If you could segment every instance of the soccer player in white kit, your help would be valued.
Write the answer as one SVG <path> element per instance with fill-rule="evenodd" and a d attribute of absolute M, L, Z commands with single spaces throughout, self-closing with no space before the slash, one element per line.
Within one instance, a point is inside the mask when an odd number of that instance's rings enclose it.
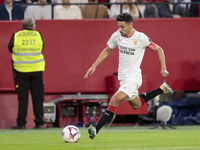
<path fill-rule="evenodd" d="M 136 110 L 143 106 L 146 102 L 160 94 L 165 93 L 173 93 L 172 89 L 165 83 L 164 83 L 157 89 L 144 93 L 143 93 L 138 96 L 138 90 L 142 83 L 142 78 L 140 66 L 144 55 L 145 49 L 147 47 L 151 49 L 157 53 L 160 61 L 161 67 L 161 73 L 163 77 L 167 77 L 169 73 L 166 69 L 165 56 L 162 48 L 150 40 L 144 33 L 136 31 L 133 27 L 133 17 L 128 13 L 121 13 L 116 18 L 119 29 L 115 32 L 111 36 L 107 43 L 107 47 L 101 52 L 99 56 L 95 62 L 92 66 L 86 73 L 84 78 L 88 78 L 89 75 L 92 75 L 96 68 L 110 53 L 117 45 L 119 49 L 119 58 L 118 75 L 118 79 L 120 82 L 120 87 L 116 93 L 112 97 L 109 103 L 107 110 L 103 114 L 101 118 L 94 128 L 91 124 L 89 128 L 88 127 L 89 138 L 93 139 L 102 127 L 107 123 L 111 121 L 116 111 L 118 106 L 122 100 L 127 100 L 132 107 L 132 108 Z"/>

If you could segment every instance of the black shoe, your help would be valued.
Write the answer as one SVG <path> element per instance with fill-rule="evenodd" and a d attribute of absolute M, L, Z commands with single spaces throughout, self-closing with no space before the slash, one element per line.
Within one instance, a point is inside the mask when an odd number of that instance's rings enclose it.
<path fill-rule="evenodd" d="M 18 125 L 11 127 L 11 129 L 26 129 L 26 126 L 23 126 Z"/>
<path fill-rule="evenodd" d="M 36 126 L 31 129 L 44 129 L 43 125 L 36 125 Z"/>

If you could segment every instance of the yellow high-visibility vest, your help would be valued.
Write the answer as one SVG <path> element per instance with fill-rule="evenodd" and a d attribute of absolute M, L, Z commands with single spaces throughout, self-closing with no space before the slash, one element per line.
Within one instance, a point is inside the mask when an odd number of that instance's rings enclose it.
<path fill-rule="evenodd" d="M 18 31 L 14 36 L 14 43 L 12 57 L 14 64 L 14 69 L 20 72 L 31 72 L 44 71 L 45 65 L 45 63 L 44 58 L 42 53 L 43 45 L 42 37 L 38 31 L 29 30 L 23 29 L 25 30 Z"/>

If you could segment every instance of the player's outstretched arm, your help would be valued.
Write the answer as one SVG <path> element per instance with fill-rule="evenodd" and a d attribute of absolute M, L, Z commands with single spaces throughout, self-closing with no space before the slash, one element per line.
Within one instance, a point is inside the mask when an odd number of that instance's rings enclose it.
<path fill-rule="evenodd" d="M 159 59 L 161 64 L 161 73 L 163 77 L 167 77 L 169 74 L 169 73 L 166 68 L 166 64 L 164 52 L 162 48 L 160 46 L 156 45 L 156 46 L 153 50 L 157 52 L 158 54 Z"/>
<path fill-rule="evenodd" d="M 95 62 L 92 66 L 92 67 L 88 69 L 84 77 L 84 78 L 88 78 L 89 75 L 92 75 L 94 71 L 95 71 L 97 66 L 109 55 L 112 50 L 107 47 L 100 53 L 100 54 Z"/>

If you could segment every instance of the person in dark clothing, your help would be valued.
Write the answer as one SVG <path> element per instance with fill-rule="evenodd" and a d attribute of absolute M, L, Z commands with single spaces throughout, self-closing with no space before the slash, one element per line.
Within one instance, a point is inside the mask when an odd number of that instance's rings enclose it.
<path fill-rule="evenodd" d="M 185 17 L 186 12 L 185 8 L 184 8 L 181 6 L 174 4 L 175 5 L 169 3 L 171 3 L 173 2 L 173 0 L 166 0 L 163 2 L 168 2 L 169 4 L 160 4 L 157 6 L 160 18 L 180 18 Z"/>
<path fill-rule="evenodd" d="M 191 4 L 189 11 L 189 17 L 200 17 L 200 13 L 199 8 L 200 8 L 200 4 Z M 192 0 L 192 2 L 200 2 L 199 0 Z"/>
<path fill-rule="evenodd" d="M 17 125 L 12 127 L 12 129 L 26 129 L 26 125 L 27 121 L 26 122 L 28 103 L 29 89 L 31 92 L 32 100 L 35 119 L 34 121 L 36 125 L 34 128 L 39 129 L 43 128 L 44 121 L 43 120 L 43 114 L 44 116 L 43 109 L 44 95 L 43 72 L 45 67 L 45 63 L 44 58 L 42 53 L 44 46 L 43 40 L 41 34 L 37 31 L 35 31 L 36 27 L 35 19 L 30 18 L 25 18 L 22 22 L 23 29 L 13 34 L 8 46 L 9 50 L 12 54 L 13 70 L 14 72 L 15 86 L 18 96 L 18 108 Z"/>
<path fill-rule="evenodd" d="M 20 6 L 15 6 L 16 2 L 14 2 L 11 0 L 5 0 L 0 6 L 0 20 L 20 20 L 24 19 L 24 12 L 22 7 Z"/>
<path fill-rule="evenodd" d="M 139 13 L 139 18 L 159 18 L 158 11 L 158 10 L 155 4 L 149 4 L 145 5 L 146 2 L 147 3 L 145 0 L 137 0 L 136 3 L 137 5 L 136 4 Z M 138 3 L 144 3 L 144 4 L 137 4 Z"/>

